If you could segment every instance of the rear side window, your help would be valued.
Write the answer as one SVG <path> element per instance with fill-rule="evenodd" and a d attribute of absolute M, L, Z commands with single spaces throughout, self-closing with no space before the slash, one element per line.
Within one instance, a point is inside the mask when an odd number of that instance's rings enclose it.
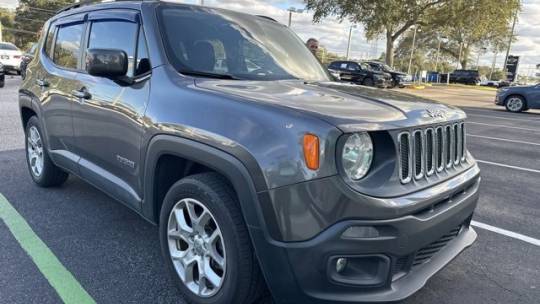
<path fill-rule="evenodd" d="M 45 52 L 49 58 L 52 58 L 53 56 L 52 52 L 52 48 L 54 40 L 54 32 L 56 27 L 53 25 L 51 25 L 48 30 L 47 34 L 45 38 Z"/>
<path fill-rule="evenodd" d="M 76 24 L 60 27 L 57 34 L 56 41 L 54 49 L 54 54 L 53 61 L 59 66 L 72 69 L 76 69 L 80 56 L 81 42 L 84 26 L 81 22 L 81 24 Z"/>
<path fill-rule="evenodd" d="M 117 49 L 125 51 L 128 57 L 128 67 L 127 76 L 131 77 L 135 75 L 135 53 L 138 30 L 138 24 L 129 22 L 117 21 L 99 21 L 92 23 L 88 45 L 88 49 L 96 48 L 107 49 Z"/>

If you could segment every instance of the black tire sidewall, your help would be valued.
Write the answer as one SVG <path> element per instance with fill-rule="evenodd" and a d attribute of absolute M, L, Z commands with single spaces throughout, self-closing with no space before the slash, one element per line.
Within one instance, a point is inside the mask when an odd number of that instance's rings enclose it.
<path fill-rule="evenodd" d="M 219 196 L 205 185 L 189 178 L 186 178 L 173 185 L 165 197 L 160 215 L 159 235 L 162 253 L 165 260 L 166 266 L 174 282 L 180 290 L 185 300 L 191 303 L 220 304 L 233 303 L 236 291 L 240 288 L 238 279 L 240 272 L 245 271 L 241 269 L 240 256 L 241 245 L 237 241 L 236 232 L 233 228 L 237 225 L 230 218 L 228 210 L 222 202 Z M 225 280 L 218 293 L 209 298 L 202 298 L 195 295 L 186 287 L 177 274 L 169 254 L 167 234 L 167 229 L 170 212 L 176 203 L 187 197 L 195 199 L 202 203 L 212 214 L 222 233 L 226 252 L 226 269 Z"/>
<path fill-rule="evenodd" d="M 366 78 L 363 83 L 366 86 L 374 86 L 374 81 L 370 78 Z"/>

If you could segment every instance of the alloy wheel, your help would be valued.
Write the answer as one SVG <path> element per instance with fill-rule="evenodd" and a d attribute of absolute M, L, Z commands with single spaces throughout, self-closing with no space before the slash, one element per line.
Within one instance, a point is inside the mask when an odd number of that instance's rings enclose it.
<path fill-rule="evenodd" d="M 516 112 L 520 111 L 523 107 L 523 102 L 520 98 L 516 97 L 511 97 L 507 102 L 507 106 L 510 111 L 515 112 Z"/>
<path fill-rule="evenodd" d="M 219 291 L 223 284 L 226 272 L 226 253 L 222 233 L 212 213 L 199 201 L 191 198 L 185 198 L 176 203 L 170 213 L 168 223 L 168 248 L 175 269 L 182 282 L 193 293 L 200 297 L 208 298 L 214 295 Z"/>
<path fill-rule="evenodd" d="M 35 177 L 40 177 L 42 173 L 44 161 L 43 160 L 43 145 L 42 140 L 40 134 L 38 130 L 35 126 L 31 126 L 27 135 L 27 149 L 28 159 L 32 173 Z"/>

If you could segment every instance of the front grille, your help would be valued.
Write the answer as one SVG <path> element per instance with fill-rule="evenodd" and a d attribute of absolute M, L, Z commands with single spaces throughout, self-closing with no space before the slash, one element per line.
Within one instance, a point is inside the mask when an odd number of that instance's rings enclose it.
<path fill-rule="evenodd" d="M 402 132 L 398 136 L 398 145 L 399 175 L 402 183 L 408 183 L 413 180 L 418 180 L 450 169 L 461 164 L 465 159 L 466 152 L 464 122 L 435 127 Z"/>
<path fill-rule="evenodd" d="M 416 253 L 413 260 L 412 265 L 413 268 L 428 262 L 431 258 L 452 240 L 458 235 L 460 231 L 462 226 L 460 225 L 449 232 L 443 236 L 438 240 L 422 248 L 418 251 Z"/>

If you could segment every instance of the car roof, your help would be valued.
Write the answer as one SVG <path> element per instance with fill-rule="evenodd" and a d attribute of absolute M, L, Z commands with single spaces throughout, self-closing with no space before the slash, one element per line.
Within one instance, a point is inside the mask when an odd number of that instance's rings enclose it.
<path fill-rule="evenodd" d="M 284 25 L 278 22 L 273 18 L 261 15 L 254 15 L 232 10 L 222 9 L 223 8 L 208 7 L 197 5 L 169 1 L 157 0 L 116 0 L 104 2 L 96 2 L 92 0 L 88 1 L 82 1 L 73 5 L 63 8 L 53 17 L 49 20 L 55 20 L 72 15 L 88 12 L 99 10 L 112 9 L 131 9 L 140 10 L 143 5 L 153 5 L 164 4 L 182 7 L 198 7 L 211 9 L 212 11 L 219 12 L 232 12 L 255 18 L 260 18 L 270 22 L 274 22 L 278 24 Z"/>

